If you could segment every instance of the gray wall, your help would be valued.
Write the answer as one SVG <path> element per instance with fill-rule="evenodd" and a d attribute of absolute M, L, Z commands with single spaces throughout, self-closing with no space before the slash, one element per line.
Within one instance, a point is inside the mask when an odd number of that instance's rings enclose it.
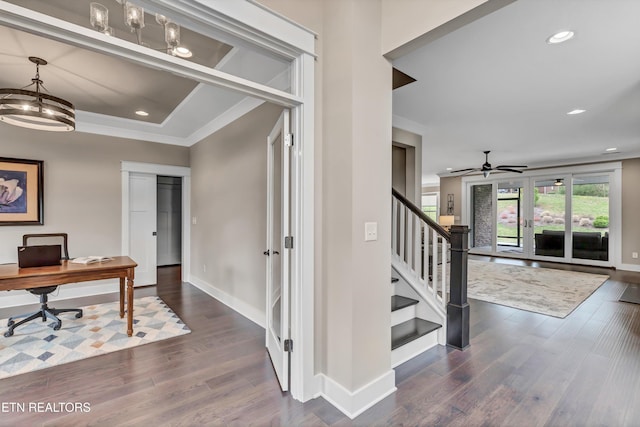
<path fill-rule="evenodd" d="M 401 194 L 406 197 L 407 193 L 407 151 L 404 147 L 392 146 L 392 187 Z"/>
<path fill-rule="evenodd" d="M 417 206 L 421 206 L 421 198 L 422 192 L 421 188 L 422 180 L 422 136 L 417 134 L 394 127 L 392 129 L 392 148 L 394 152 L 398 148 L 405 148 L 405 197 L 414 202 Z M 391 159 L 394 163 L 393 171 L 395 174 L 395 158 Z M 395 177 L 392 179 L 395 181 Z"/>
<path fill-rule="evenodd" d="M 622 263 L 640 266 L 640 259 L 632 259 L 632 252 L 640 252 L 640 191 L 638 187 L 640 183 L 640 158 L 636 158 L 622 161 Z"/>
<path fill-rule="evenodd" d="M 454 194 L 454 216 L 461 219 L 462 207 L 461 191 L 462 181 L 461 177 L 440 177 L 440 215 L 447 215 L 447 200 L 448 194 Z M 460 220 L 456 218 L 456 224 L 460 224 Z"/>
<path fill-rule="evenodd" d="M 391 110 L 391 66 L 382 56 L 380 45 L 382 16 L 380 2 L 366 1 L 262 0 L 264 4 L 318 33 L 316 72 L 316 141 L 315 162 L 316 196 L 316 278 L 316 369 L 349 390 L 355 390 L 387 373 L 390 366 L 390 314 L 388 309 L 390 290 L 388 283 L 390 272 Z M 364 242 L 364 222 L 378 221 L 378 242 Z"/>
<path fill-rule="evenodd" d="M 197 217 L 197 225 L 192 225 L 191 252 L 191 274 L 197 278 L 260 312 L 265 317 L 265 258 L 263 254 L 266 242 L 267 164 L 267 148 L 266 139 L 283 108 L 267 104 L 263 105 L 191 147 L 192 171 L 191 179 L 192 193 L 192 216 Z"/>
<path fill-rule="evenodd" d="M 184 166 L 189 166 L 189 152 L 187 148 L 149 142 L 95 135 L 77 132 L 65 133 L 34 131 L 0 123 L 0 156 L 5 157 L 44 160 L 44 226 L 0 226 L 0 263 L 17 262 L 16 246 L 21 243 L 21 235 L 28 233 L 67 232 L 69 236 L 69 249 L 71 257 L 95 254 L 108 255 L 119 255 L 121 247 L 121 160 Z M 0 298 L 13 293 L 0 293 Z"/>

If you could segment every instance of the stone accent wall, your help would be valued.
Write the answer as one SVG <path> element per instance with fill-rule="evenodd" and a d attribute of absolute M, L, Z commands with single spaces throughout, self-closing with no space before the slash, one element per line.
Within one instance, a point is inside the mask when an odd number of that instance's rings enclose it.
<path fill-rule="evenodd" d="M 492 215 L 492 184 L 474 185 L 472 188 L 472 195 L 473 199 L 472 208 L 472 247 L 476 247 L 491 246 L 492 242 L 493 227 L 494 219 Z"/>

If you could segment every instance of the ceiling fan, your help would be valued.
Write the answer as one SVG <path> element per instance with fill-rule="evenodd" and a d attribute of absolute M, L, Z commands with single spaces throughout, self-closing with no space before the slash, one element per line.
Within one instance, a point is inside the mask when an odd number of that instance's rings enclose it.
<path fill-rule="evenodd" d="M 493 168 L 488 161 L 488 156 L 491 151 L 484 151 L 485 157 L 485 162 L 481 168 L 469 168 L 452 171 L 450 173 L 457 173 L 464 172 L 463 176 L 472 172 L 481 171 L 484 177 L 488 177 L 491 171 L 501 171 L 521 173 L 524 171 L 516 169 L 514 168 L 527 168 L 527 166 L 519 165 L 520 166 L 510 165 L 500 165 Z"/>

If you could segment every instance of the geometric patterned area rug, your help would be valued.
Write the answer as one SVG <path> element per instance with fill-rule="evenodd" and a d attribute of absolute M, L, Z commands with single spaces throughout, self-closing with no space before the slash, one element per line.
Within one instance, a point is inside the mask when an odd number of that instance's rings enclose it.
<path fill-rule="evenodd" d="M 607 280 L 610 276 L 545 268 L 511 265 L 473 260 L 469 260 L 468 269 L 468 297 L 497 304 L 560 318 L 566 317 Z"/>
<path fill-rule="evenodd" d="M 7 338 L 0 334 L 0 379 L 111 352 L 187 334 L 192 332 L 182 321 L 158 296 L 134 299 L 134 332 L 132 338 L 126 335 L 126 316 L 121 319 L 119 315 L 119 301 L 82 307 L 84 316 L 77 320 L 73 313 L 62 314 L 62 328 L 56 332 L 50 326 L 53 322 L 32 321 L 15 329 L 13 336 Z M 8 322 L 5 318 L 0 325 L 4 327 Z"/>

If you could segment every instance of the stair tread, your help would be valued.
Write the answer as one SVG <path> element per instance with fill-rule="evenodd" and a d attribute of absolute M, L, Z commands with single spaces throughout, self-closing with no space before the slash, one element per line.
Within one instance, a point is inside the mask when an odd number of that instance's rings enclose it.
<path fill-rule="evenodd" d="M 413 305 L 417 304 L 419 301 L 414 299 L 401 296 L 397 295 L 393 295 L 391 299 L 391 310 L 392 312 Z"/>
<path fill-rule="evenodd" d="M 391 332 L 391 345 L 393 350 L 419 338 L 441 327 L 439 324 L 418 318 L 414 318 L 392 327 Z"/>
<path fill-rule="evenodd" d="M 395 283 L 399 281 L 399 278 L 395 277 L 392 277 L 391 279 L 391 283 Z"/>

